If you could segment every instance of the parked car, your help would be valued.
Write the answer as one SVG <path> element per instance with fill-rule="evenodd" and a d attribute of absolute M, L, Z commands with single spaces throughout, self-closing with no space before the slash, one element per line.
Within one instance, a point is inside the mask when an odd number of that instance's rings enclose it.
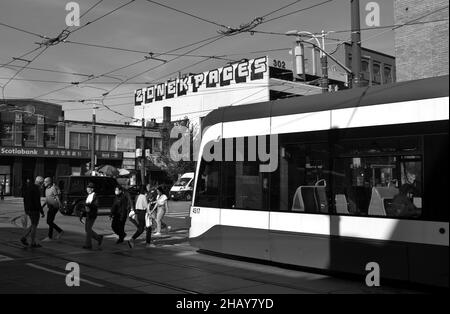
<path fill-rule="evenodd" d="M 190 172 L 182 175 L 178 181 L 174 184 L 170 190 L 170 199 L 175 200 L 183 200 L 190 201 L 192 200 L 194 181 L 194 172 Z"/>
<path fill-rule="evenodd" d="M 109 214 L 115 195 L 114 191 L 118 183 L 116 179 L 110 177 L 92 176 L 62 176 L 57 178 L 56 182 L 61 191 L 61 197 L 62 207 L 60 211 L 65 215 L 69 215 L 78 214 L 85 201 L 87 196 L 86 187 L 89 182 L 92 182 L 95 186 L 95 191 L 98 198 L 99 210 L 99 214 Z"/>

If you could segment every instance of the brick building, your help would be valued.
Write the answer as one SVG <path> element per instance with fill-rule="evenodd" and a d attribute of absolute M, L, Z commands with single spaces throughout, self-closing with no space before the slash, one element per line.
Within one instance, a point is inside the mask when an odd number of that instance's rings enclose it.
<path fill-rule="evenodd" d="M 64 174 L 63 165 L 64 160 L 71 158 L 64 149 L 65 139 L 64 113 L 60 105 L 40 101 L 24 99 L 16 99 L 10 100 L 6 99 L 0 103 L 0 183 L 4 186 L 6 194 L 20 196 L 23 185 L 26 179 L 30 179 L 38 175 L 49 176 Z M 65 158 L 61 158 L 63 153 Z"/>
<path fill-rule="evenodd" d="M 449 18 L 448 0 L 394 0 L 394 16 L 396 25 L 414 22 L 429 22 L 427 23 L 417 24 L 400 27 L 395 30 L 395 47 L 397 74 L 397 81 L 402 81 L 433 77 L 449 74 Z"/>

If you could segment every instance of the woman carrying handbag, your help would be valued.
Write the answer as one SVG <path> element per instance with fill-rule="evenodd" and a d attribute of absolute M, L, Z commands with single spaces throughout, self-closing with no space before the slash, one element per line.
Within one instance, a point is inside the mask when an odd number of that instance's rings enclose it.
<path fill-rule="evenodd" d="M 135 244 L 135 240 L 143 233 L 146 227 L 147 223 L 147 218 L 149 206 L 146 195 L 144 186 L 142 187 L 137 198 L 135 208 L 135 213 L 137 224 L 137 230 L 130 240 L 128 242 L 129 248 L 133 248 Z M 147 228 L 146 235 L 146 245 L 149 246 L 151 245 L 151 227 Z"/>

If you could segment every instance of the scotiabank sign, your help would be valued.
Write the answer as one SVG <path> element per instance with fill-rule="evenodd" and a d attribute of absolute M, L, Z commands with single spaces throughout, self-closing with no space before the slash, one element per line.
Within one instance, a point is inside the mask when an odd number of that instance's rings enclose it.
<path fill-rule="evenodd" d="M 88 159 L 92 156 L 90 151 L 62 149 L 38 148 L 24 148 L 6 147 L 2 147 L 0 150 L 0 156 L 4 156 L 41 157 L 68 158 L 75 158 Z M 121 160 L 123 157 L 123 153 L 119 152 L 109 152 L 97 151 L 96 155 L 98 159 L 114 159 Z"/>
<path fill-rule="evenodd" d="M 151 103 L 197 93 L 204 90 L 208 90 L 220 87 L 224 88 L 236 84 L 241 84 L 250 82 L 261 81 L 267 77 L 269 69 L 267 56 L 255 59 L 242 61 L 237 63 L 231 64 L 225 67 L 168 81 L 164 83 L 153 85 L 146 88 L 135 90 L 135 106 L 139 106 L 143 104 L 149 104 Z"/>

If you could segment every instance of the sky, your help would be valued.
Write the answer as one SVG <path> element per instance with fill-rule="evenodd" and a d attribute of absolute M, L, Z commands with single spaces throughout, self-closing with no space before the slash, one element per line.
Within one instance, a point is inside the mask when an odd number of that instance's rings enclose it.
<path fill-rule="evenodd" d="M 141 52 L 120 51 L 64 42 L 49 47 L 42 54 L 38 55 L 44 48 L 27 55 L 24 59 L 33 60 L 28 67 L 59 71 L 68 73 L 41 71 L 26 68 L 7 84 L 3 91 L 4 98 L 32 98 L 61 104 L 65 112 L 65 118 L 73 120 L 91 120 L 92 105 L 89 101 L 78 102 L 83 99 L 101 98 L 104 93 L 109 92 L 103 103 L 116 113 L 101 105 L 97 111 L 97 120 L 102 122 L 119 123 L 129 121 L 133 114 L 134 90 L 148 85 L 153 82 L 163 82 L 178 75 L 174 73 L 196 73 L 224 66 L 228 62 L 206 57 L 219 55 L 230 60 L 236 60 L 267 55 L 273 58 L 289 62 L 292 57 L 288 54 L 293 38 L 281 35 L 292 29 L 320 33 L 323 29 L 329 33 L 325 50 L 333 51 L 338 43 L 350 39 L 350 32 L 332 32 L 350 29 L 350 0 L 303 0 L 268 16 L 253 30 L 280 34 L 243 33 L 225 37 L 190 53 L 196 56 L 183 56 L 157 55 L 171 50 L 218 35 L 217 31 L 225 28 L 214 24 L 236 27 L 294 2 L 293 0 L 156 0 L 160 3 L 210 21 L 203 21 L 145 0 L 136 0 L 116 11 L 96 21 L 94 20 L 131 0 L 103 0 L 80 20 L 80 29 L 71 26 L 68 41 L 124 48 Z M 4 85 L 21 68 L 5 67 L 1 65 L 38 47 L 43 38 L 6 27 L 2 23 L 51 38 L 57 36 L 66 26 L 66 4 L 70 1 L 58 0 L 2 0 L 0 4 L 0 86 Z M 389 54 L 394 55 L 394 32 L 388 29 L 373 29 L 362 32 L 362 46 Z M 366 3 L 377 2 L 380 7 L 380 26 L 394 25 L 393 0 L 360 0 L 361 27 L 365 27 Z M 100 0 L 78 0 L 81 15 Z M 82 84 L 75 85 L 70 83 L 86 80 L 88 75 L 98 75 L 107 73 L 118 68 L 107 77 L 94 79 Z M 199 44 L 173 52 L 181 55 L 201 45 Z M 145 52 L 150 52 L 167 62 L 145 58 Z M 271 21 L 267 20 L 301 9 L 307 10 Z M 9 65 L 24 66 L 26 62 L 17 60 Z M 272 49 L 282 49 L 274 52 L 264 52 Z M 119 81 L 129 80 L 118 87 Z M 139 61 L 135 66 L 123 67 Z M 74 75 L 69 73 L 77 73 L 85 76 Z M 90 25 L 82 26 L 91 21 Z"/>

